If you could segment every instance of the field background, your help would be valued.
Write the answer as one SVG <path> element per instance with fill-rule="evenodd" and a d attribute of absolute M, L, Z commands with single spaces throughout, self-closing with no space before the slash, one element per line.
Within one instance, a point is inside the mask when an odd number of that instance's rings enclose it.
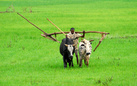
<path fill-rule="evenodd" d="M 7 8 L 11 5 L 13 5 L 16 12 L 13 13 L 0 13 L 0 86 L 88 86 L 137 86 L 137 0 L 12 0 L 0 0 L 0 12 L 6 11 Z M 101 31 L 110 33 L 97 49 L 96 52 L 92 52 L 88 68 L 84 65 L 80 69 L 76 63 L 76 58 L 74 55 L 74 68 L 70 68 L 64 69 L 63 65 L 63 61 L 62 57 L 59 52 L 59 43 L 41 37 L 42 32 L 41 32 L 18 15 L 17 15 L 16 11 L 20 13 L 43 30 L 48 33 L 59 32 L 55 27 L 45 19 L 48 18 L 64 31 L 69 31 L 72 26 L 78 31 Z M 86 34 L 85 38 L 89 40 L 92 39 L 96 40 L 92 43 L 93 50 L 98 43 L 101 36 L 98 34 L 90 33 L 92 34 Z M 64 37 L 64 35 L 57 35 L 57 38 L 60 42 Z M 31 8 L 32 13 L 29 12 Z M 8 11 L 12 11 L 11 9 Z M 26 9 L 26 11 L 23 10 Z"/>

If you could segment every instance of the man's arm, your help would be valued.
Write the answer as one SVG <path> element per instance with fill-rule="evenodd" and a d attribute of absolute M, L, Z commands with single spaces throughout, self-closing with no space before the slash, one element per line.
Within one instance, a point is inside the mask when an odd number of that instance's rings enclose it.
<path fill-rule="evenodd" d="M 78 33 L 76 38 L 82 37 L 83 39 L 85 36 L 85 31 L 83 31 L 83 35 L 79 34 Z"/>

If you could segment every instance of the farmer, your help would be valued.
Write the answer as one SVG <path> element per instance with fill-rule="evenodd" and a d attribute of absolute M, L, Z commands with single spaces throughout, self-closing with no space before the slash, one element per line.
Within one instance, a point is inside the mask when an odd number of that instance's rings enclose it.
<path fill-rule="evenodd" d="M 75 29 L 73 28 L 71 28 L 69 33 L 67 34 L 68 38 L 75 39 L 73 41 L 75 45 L 75 53 L 77 61 L 77 64 L 79 64 L 78 59 L 78 52 L 77 54 L 78 48 L 77 49 L 78 42 L 78 38 L 80 37 L 84 37 L 85 33 L 85 31 L 83 31 L 83 35 L 76 33 L 75 34 Z"/>

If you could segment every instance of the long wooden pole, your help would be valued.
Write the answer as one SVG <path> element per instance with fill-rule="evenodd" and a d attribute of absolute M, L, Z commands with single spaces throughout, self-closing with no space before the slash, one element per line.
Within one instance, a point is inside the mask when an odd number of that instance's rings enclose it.
<path fill-rule="evenodd" d="M 110 33 L 96 31 L 85 31 L 85 33 L 97 33 L 104 34 L 108 34 Z M 57 32 L 55 32 L 48 35 L 62 34 L 62 32 Z M 74 33 L 83 33 L 83 31 L 77 31 Z M 68 32 L 63 32 L 64 33 L 70 33 Z"/>
<path fill-rule="evenodd" d="M 31 22 L 19 13 L 16 13 L 19 15 L 27 21 L 32 25 L 41 31 L 45 34 L 47 35 L 47 33 L 46 33 L 41 29 L 37 26 Z"/>
<path fill-rule="evenodd" d="M 27 21 L 32 25 L 36 27 L 38 29 L 44 33 L 44 36 L 43 35 L 41 36 L 46 37 L 46 39 L 48 35 L 49 38 L 50 39 L 59 43 L 61 42 L 58 41 L 53 37 L 45 32 L 37 26 L 31 22 L 23 16 L 21 14 L 17 13 L 19 15 Z"/>
<path fill-rule="evenodd" d="M 66 34 L 58 27 L 51 21 L 47 18 L 48 21 L 58 29 L 62 32 L 60 33 L 63 33 L 66 37 Z"/>

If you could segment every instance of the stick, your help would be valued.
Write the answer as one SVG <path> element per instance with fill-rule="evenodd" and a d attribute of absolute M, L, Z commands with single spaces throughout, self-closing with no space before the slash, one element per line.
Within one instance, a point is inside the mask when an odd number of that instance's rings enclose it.
<path fill-rule="evenodd" d="M 62 32 L 60 33 L 64 33 L 62 34 L 67 35 L 58 27 L 51 21 L 47 18 L 48 21 L 52 24 L 58 29 Z"/>
<path fill-rule="evenodd" d="M 27 21 L 32 25 L 34 26 L 45 34 L 47 35 L 47 33 L 46 33 L 38 27 L 32 23 L 27 19 L 23 16 L 21 14 L 17 13 L 19 15 Z"/>
<path fill-rule="evenodd" d="M 96 52 L 95 51 L 98 47 L 107 34 L 103 35 L 102 33 L 102 37 L 99 42 L 95 49 L 92 51 Z"/>
<path fill-rule="evenodd" d="M 97 33 L 104 34 L 108 34 L 110 33 L 96 31 L 85 31 L 85 33 Z M 51 35 L 58 34 L 62 34 L 62 32 L 53 32 L 55 33 L 48 34 Z M 76 31 L 78 32 L 74 32 L 77 33 L 83 33 L 83 31 Z M 68 32 L 63 32 L 64 33 L 70 33 Z"/>
<path fill-rule="evenodd" d="M 11 6 L 14 13 L 15 11 L 15 10 L 12 4 Z"/>
<path fill-rule="evenodd" d="M 59 41 L 54 38 L 55 37 L 49 36 L 49 37 L 44 34 L 41 34 L 41 36 L 42 36 L 49 39 L 57 42 L 60 43 Z"/>
<path fill-rule="evenodd" d="M 32 23 L 27 19 L 23 16 L 21 14 L 17 13 L 19 15 L 27 21 L 32 25 L 36 27 L 38 29 L 44 33 L 42 36 L 47 38 L 47 36 L 49 36 L 48 40 L 50 37 L 50 39 L 59 43 L 59 41 L 58 41 L 53 37 L 45 32 L 41 29 Z"/>

